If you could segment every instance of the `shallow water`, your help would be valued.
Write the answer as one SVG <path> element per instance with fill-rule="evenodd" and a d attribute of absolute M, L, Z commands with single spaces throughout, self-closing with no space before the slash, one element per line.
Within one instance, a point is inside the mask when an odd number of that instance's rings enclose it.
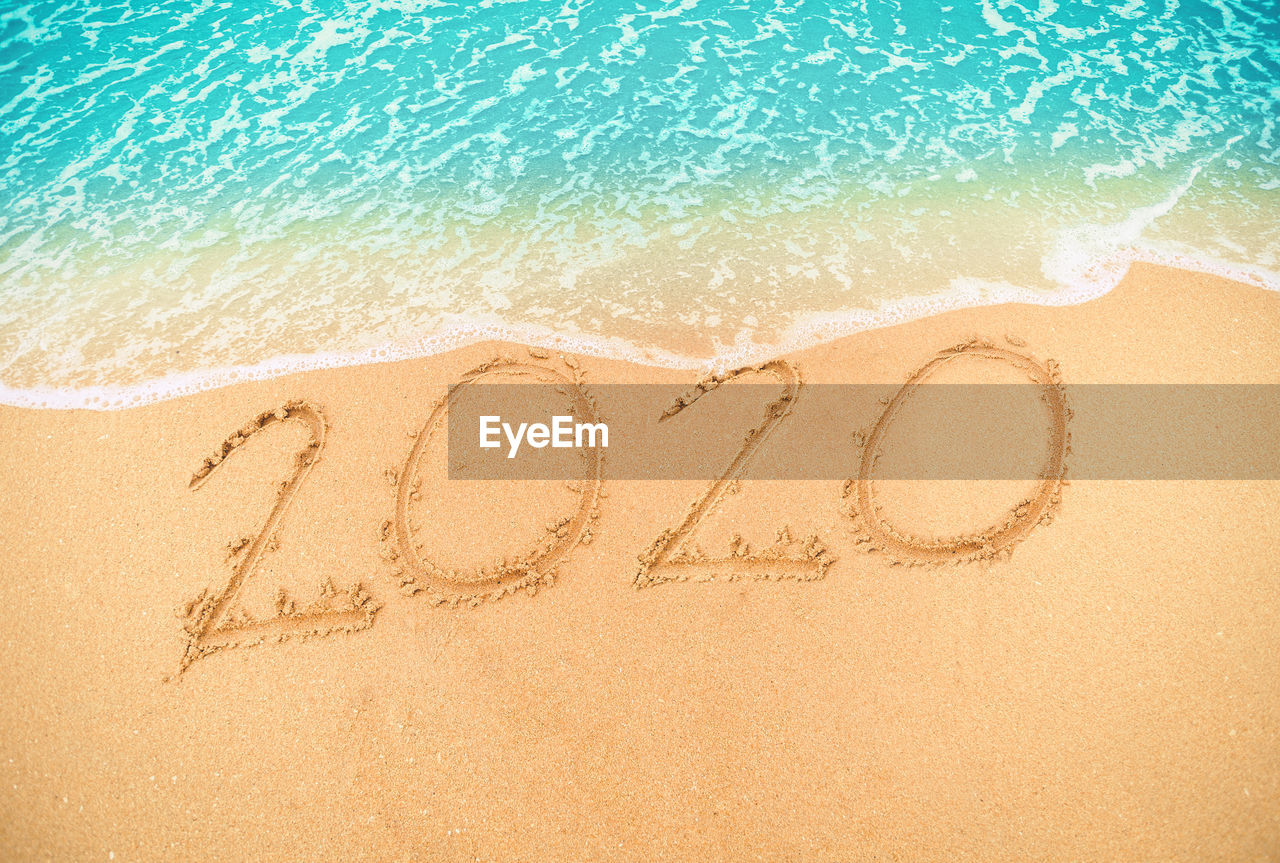
<path fill-rule="evenodd" d="M 112 407 L 286 370 L 435 352 L 478 337 L 500 336 L 676 365 L 724 364 L 947 308 L 1011 300 L 1070 303 L 1108 290 L 1131 258 L 1177 261 L 1280 289 L 1280 2 L 962 3 L 917 13 L 892 4 L 532 3 L 317 2 L 263 12 L 260 3 L 132 3 L 4 3 L 0 32 L 0 402 Z"/>

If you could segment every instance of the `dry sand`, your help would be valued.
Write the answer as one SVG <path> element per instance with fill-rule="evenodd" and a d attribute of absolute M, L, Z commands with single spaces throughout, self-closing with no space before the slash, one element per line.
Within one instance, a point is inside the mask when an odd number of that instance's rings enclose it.
<path fill-rule="evenodd" d="M 1013 553 L 944 567 L 890 565 L 914 553 L 848 517 L 860 504 L 839 482 L 746 482 L 697 524 L 698 543 L 725 560 L 709 574 L 656 540 L 694 509 L 708 484 L 610 481 L 547 493 L 444 483 L 435 443 L 414 439 L 449 383 L 500 354 L 575 376 L 573 367 L 490 343 L 423 360 L 301 374 L 115 413 L 0 410 L 0 633 L 0 858 L 7 860 L 950 860 L 1280 860 L 1280 482 L 1085 481 L 1039 486 L 999 544 Z M 1077 307 L 1008 306 L 961 311 L 857 335 L 785 359 L 810 382 L 901 382 L 941 349 L 973 337 L 1059 365 L 1066 382 L 1280 383 L 1280 296 L 1200 275 L 1139 265 L 1114 293 Z M 693 381 L 687 374 L 583 358 L 579 372 L 591 382 Z M 785 524 L 794 540 L 767 552 L 734 558 L 733 535 L 766 549 Z M 804 404 L 759 449 L 783 445 Z M 229 439 L 235 456 L 201 475 Z M 533 548 L 555 566 L 523 568 Z M 637 590 L 638 555 L 649 562 Z"/>

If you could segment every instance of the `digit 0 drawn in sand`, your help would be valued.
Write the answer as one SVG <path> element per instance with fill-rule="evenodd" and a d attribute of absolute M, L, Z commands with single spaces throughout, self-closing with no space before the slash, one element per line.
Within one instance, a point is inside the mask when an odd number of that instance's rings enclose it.
<path fill-rule="evenodd" d="M 594 424 L 600 422 L 598 407 L 586 389 L 582 369 L 574 358 L 561 354 L 562 369 L 556 367 L 547 352 L 530 348 L 531 361 L 502 356 L 481 365 L 463 375 L 434 406 L 428 418 L 414 438 L 414 444 L 402 469 L 389 476 L 396 488 L 395 517 L 382 524 L 383 558 L 396 564 L 400 590 L 408 596 L 424 593 L 433 605 L 465 603 L 472 606 L 523 590 L 531 595 L 553 582 L 558 568 L 577 545 L 591 543 L 591 525 L 599 516 L 603 460 L 600 449 L 583 449 L 581 453 L 586 462 L 586 477 L 580 482 L 567 484 L 579 492 L 579 505 L 572 514 L 548 524 L 536 546 L 514 560 L 505 559 L 469 572 L 445 568 L 422 553 L 423 546 L 414 537 L 416 528 L 410 511 L 422 495 L 420 469 L 426 447 L 433 434 L 443 425 L 451 404 L 465 388 L 487 378 L 502 376 L 556 386 L 569 400 L 576 418 Z"/>
<path fill-rule="evenodd" d="M 737 580 L 742 578 L 815 580 L 822 577 L 834 560 L 823 543 L 815 534 L 797 541 L 785 527 L 778 531 L 772 544 L 756 552 L 736 534 L 730 542 L 729 555 L 710 557 L 692 544 L 699 525 L 726 495 L 737 493 L 741 485 L 740 477 L 765 440 L 791 414 L 803 384 L 797 370 L 785 360 L 777 359 L 759 365 L 740 368 L 722 375 L 714 375 L 699 382 L 665 411 L 659 421 L 663 422 L 675 416 L 711 391 L 728 382 L 749 374 L 769 374 L 782 382 L 782 394 L 766 406 L 763 424 L 748 431 L 740 448 L 722 475 L 696 499 L 678 526 L 664 530 L 638 559 L 640 563 L 634 582 L 637 588 L 673 581 Z"/>
<path fill-rule="evenodd" d="M 1009 557 L 1014 547 L 1028 536 L 1037 525 L 1049 523 L 1060 504 L 1070 446 L 1069 422 L 1072 416 L 1057 363 L 1051 359 L 1043 363 L 1025 353 L 975 338 L 942 351 L 914 372 L 892 398 L 863 440 L 858 477 L 844 482 L 845 513 L 855 521 L 858 549 L 885 554 L 891 564 L 918 565 L 939 565 Z M 976 357 L 1008 363 L 1041 388 L 1041 399 L 1048 409 L 1050 422 L 1047 461 L 1030 496 L 1019 501 L 1000 521 L 983 530 L 968 534 L 943 538 L 917 537 L 887 522 L 876 503 L 873 472 L 887 430 L 917 388 L 942 367 L 962 357 Z M 1005 340 L 1013 346 L 1026 345 L 1021 339 L 1006 335 Z"/>
<path fill-rule="evenodd" d="M 298 605 L 282 587 L 277 594 L 275 616 L 257 620 L 234 601 L 265 551 L 276 546 L 275 534 L 288 509 L 319 458 L 325 444 L 326 422 L 318 409 L 303 401 L 291 401 L 273 411 L 265 411 L 225 441 L 217 453 L 206 459 L 188 484 L 192 490 L 200 489 L 221 465 L 257 433 L 275 424 L 292 421 L 304 423 L 310 433 L 310 442 L 296 454 L 294 473 L 282 485 L 264 526 L 255 538 L 237 541 L 229 547 L 229 557 L 235 561 L 230 578 L 220 591 L 210 595 L 207 589 L 191 600 L 179 611 L 185 622 L 186 645 L 178 673 L 186 670 L 193 662 L 216 651 L 235 646 L 365 629 L 370 626 L 379 607 L 358 582 L 345 590 L 337 590 L 329 579 L 321 585 L 318 598 L 307 605 Z"/>

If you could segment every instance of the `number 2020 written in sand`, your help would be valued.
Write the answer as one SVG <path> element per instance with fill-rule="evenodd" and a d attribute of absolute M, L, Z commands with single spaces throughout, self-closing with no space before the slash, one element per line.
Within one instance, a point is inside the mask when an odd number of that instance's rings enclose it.
<path fill-rule="evenodd" d="M 1034 360 L 1017 339 L 1007 337 L 1008 347 L 975 338 L 942 350 L 907 378 L 869 430 L 854 437 L 861 449 L 857 475 L 845 481 L 839 506 L 854 524 L 856 549 L 884 556 L 890 564 L 922 565 L 971 562 L 1007 556 L 1037 525 L 1048 522 L 1062 499 L 1071 414 L 1056 363 Z M 888 522 L 877 503 L 873 472 L 887 430 L 918 387 L 951 362 L 964 357 L 996 361 L 1014 368 L 1039 387 L 1050 416 L 1048 458 L 1031 495 L 1016 502 L 998 522 L 980 531 L 952 537 L 921 537 Z M 441 427 L 452 403 L 473 384 L 501 377 L 552 385 L 568 397 L 574 416 L 593 427 L 602 423 L 577 361 L 531 348 L 527 359 L 497 358 L 466 373 L 434 406 L 414 440 L 403 466 L 387 472 L 395 491 L 394 514 L 380 525 L 381 558 L 391 566 L 401 595 L 426 597 L 433 605 L 476 605 L 521 591 L 531 595 L 552 582 L 574 548 L 592 542 L 602 500 L 603 465 L 599 449 L 583 449 L 584 477 L 566 484 L 577 496 L 577 505 L 547 524 L 538 541 L 519 555 L 466 571 L 425 555 L 415 510 L 424 501 L 423 465 L 428 443 Z M 367 629 L 382 606 L 359 582 L 340 588 L 327 579 L 309 600 L 299 601 L 279 587 L 270 616 L 251 615 L 236 600 L 265 553 L 275 549 L 284 519 L 324 450 L 327 425 L 321 410 L 300 399 L 259 414 L 227 438 L 216 453 L 205 460 L 189 481 L 193 491 L 203 488 L 224 462 L 264 430 L 282 423 L 301 423 L 309 433 L 258 534 L 229 544 L 230 575 L 220 588 L 204 590 L 182 607 L 184 643 L 179 672 L 201 658 L 229 647 Z M 739 492 L 743 473 L 768 437 L 790 417 L 805 387 L 797 370 L 787 360 L 778 359 L 703 379 L 666 409 L 659 422 L 673 422 L 724 383 L 750 377 L 776 378 L 780 393 L 765 406 L 761 423 L 750 429 L 722 473 L 703 490 L 679 521 L 661 530 L 639 557 L 632 582 L 637 589 L 673 581 L 821 579 L 837 558 L 819 536 L 794 537 L 782 526 L 771 544 L 755 550 L 735 533 L 725 555 L 706 555 L 695 541 L 703 521 L 726 496 Z"/>

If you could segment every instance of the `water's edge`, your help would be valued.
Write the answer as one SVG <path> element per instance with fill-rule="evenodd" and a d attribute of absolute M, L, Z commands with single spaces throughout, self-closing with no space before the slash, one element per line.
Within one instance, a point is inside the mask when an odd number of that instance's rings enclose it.
<path fill-rule="evenodd" d="M 1280 274 L 1252 265 L 1196 257 L 1185 253 L 1147 246 L 1132 246 L 1103 258 L 1084 258 L 1082 249 L 1060 250 L 1052 264 L 1071 270 L 1071 286 L 1048 294 L 1008 284 L 956 278 L 945 295 L 904 299 L 871 312 L 827 313 L 797 318 L 776 342 L 761 344 L 743 340 L 711 357 L 693 357 L 650 346 L 634 344 L 620 338 L 565 335 L 543 327 L 498 320 L 467 324 L 454 323 L 439 331 L 421 337 L 357 350 L 278 355 L 256 363 L 183 372 L 129 385 L 104 385 L 76 388 L 18 388 L 0 384 L 0 404 L 29 409 L 110 411 L 139 407 L 245 382 L 266 380 L 308 371 L 368 365 L 431 357 L 486 341 L 505 342 L 599 358 L 697 372 L 723 371 L 830 343 L 855 333 L 888 327 L 956 310 L 1018 303 L 1053 307 L 1079 304 L 1104 296 L 1121 283 L 1132 264 L 1148 264 L 1215 276 L 1262 289 L 1280 292 Z"/>

